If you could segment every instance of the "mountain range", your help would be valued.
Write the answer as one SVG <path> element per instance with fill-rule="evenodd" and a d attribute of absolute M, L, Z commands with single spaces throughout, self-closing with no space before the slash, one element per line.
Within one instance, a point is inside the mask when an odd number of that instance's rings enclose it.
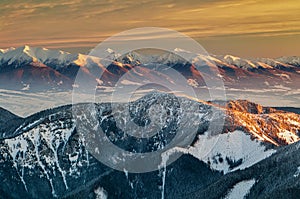
<path fill-rule="evenodd" d="M 154 55 L 145 54 L 139 51 L 135 51 L 122 55 L 112 49 L 107 49 L 102 57 L 80 54 L 72 54 L 67 52 L 36 47 L 25 46 L 0 50 L 0 88 L 1 102 L 4 107 L 0 109 L 0 178 L 3 182 L 0 186 L 0 198 L 227 198 L 297 198 L 300 194 L 300 159 L 299 155 L 300 125 L 299 108 L 284 107 L 289 99 L 299 101 L 300 65 L 300 57 L 283 57 L 275 59 L 264 58 L 246 59 L 230 55 L 211 55 L 195 54 L 177 48 L 170 52 L 165 52 Z M 170 152 L 165 156 L 159 156 L 157 170 L 144 173 L 136 173 L 125 170 L 115 170 L 97 158 L 106 148 L 90 150 L 86 135 L 82 136 L 81 131 L 91 132 L 89 141 L 95 141 L 99 130 L 104 132 L 103 136 L 121 150 L 133 153 L 152 153 L 158 151 Z M 66 99 L 72 90 L 85 87 L 76 81 L 79 70 L 86 85 L 96 85 L 96 90 L 107 95 L 116 88 L 133 87 L 142 87 L 142 97 L 134 98 L 128 104 L 121 101 L 109 103 L 100 95 L 101 102 L 89 103 L 75 103 Z M 209 86 L 205 80 L 223 81 L 225 90 L 230 100 L 218 99 L 198 99 L 183 95 L 176 95 L 181 91 L 167 92 L 148 92 L 150 88 L 140 86 L 148 82 L 160 83 L 161 79 L 179 89 L 182 82 L 201 94 Z M 248 92 L 253 92 L 256 100 L 262 92 L 262 97 L 281 102 L 282 107 L 263 106 L 240 98 L 248 98 Z M 166 148 L 178 135 L 182 142 L 191 138 L 191 143 L 186 147 L 181 144 L 170 149 Z M 19 117 L 4 108 L 15 107 L 14 100 L 27 112 L 9 109 L 27 116 Z M 150 139 L 138 138 L 131 135 L 143 135 L 148 130 L 158 131 Z M 205 70 L 206 66 L 218 69 L 217 76 L 212 76 L 211 70 Z M 176 161 L 166 164 L 175 153 L 181 155 Z M 113 162 L 119 159 L 111 153 L 106 161 Z M 184 79 L 177 79 L 172 74 L 175 69 Z M 198 72 L 196 65 L 199 62 L 205 69 Z M 52 108 L 44 110 L 40 109 L 46 104 L 50 104 Z M 186 60 L 176 53 L 192 58 Z M 37 101 L 41 106 L 31 109 Z M 54 107 L 56 101 L 60 104 L 70 104 Z M 187 108 L 188 112 L 182 112 L 183 108 Z M 195 134 L 191 133 L 191 129 L 195 129 Z M 183 128 L 178 122 L 184 123 Z M 28 116 L 30 112 L 37 112 Z M 135 126 L 129 125 L 133 122 Z"/>
<path fill-rule="evenodd" d="M 128 104 L 117 103 L 113 105 L 108 103 L 94 104 L 88 103 L 64 106 L 42 111 L 25 118 L 20 118 L 1 108 L 2 125 L 0 131 L 0 174 L 2 181 L 0 187 L 1 197 L 8 198 L 83 198 L 121 198 L 270 198 L 280 198 L 284 197 L 295 198 L 300 192 L 299 176 L 300 172 L 299 143 L 300 115 L 293 113 L 266 107 L 244 100 L 221 102 L 201 102 L 182 97 L 178 98 L 171 94 L 154 92 Z M 172 148 L 172 153 L 182 153 L 180 158 L 168 166 L 160 167 L 155 171 L 144 173 L 128 173 L 128 171 L 118 171 L 110 168 L 96 159 L 94 154 L 89 151 L 83 137 L 80 136 L 78 123 L 83 122 L 84 128 L 93 129 L 101 128 L 112 142 L 124 150 L 149 151 L 162 150 L 154 146 L 166 143 L 172 138 L 172 131 L 179 133 L 179 127 L 172 122 L 161 121 L 160 114 L 148 115 L 152 106 L 161 105 L 169 110 L 169 116 L 178 109 L 173 97 L 178 99 L 180 104 L 195 108 L 191 113 L 197 117 L 199 121 L 197 132 L 191 146 L 185 148 L 181 147 Z M 117 122 L 121 120 L 123 125 L 133 121 L 142 126 L 149 125 L 149 116 L 155 123 L 152 128 L 159 124 L 165 124 L 166 136 L 154 137 L 148 141 L 138 142 L 126 134 Z M 224 127 L 218 132 L 210 133 L 209 125 L 224 118 Z M 194 121 L 188 119 L 185 124 L 186 128 L 194 125 Z M 132 134 L 138 130 L 129 128 Z M 126 109 L 134 111 L 127 114 Z M 74 110 L 77 110 L 77 114 L 74 118 Z M 92 117 L 97 119 L 87 120 Z M 162 155 L 161 161 L 165 161 Z"/>
<path fill-rule="evenodd" d="M 300 82 L 300 57 L 283 57 L 276 59 L 263 58 L 249 59 L 245 59 L 230 55 L 224 55 L 226 56 L 194 54 L 179 49 L 154 56 L 146 55 L 142 53 L 134 51 L 124 55 L 121 55 L 111 49 L 107 49 L 104 57 L 98 57 L 80 54 L 72 54 L 62 51 L 36 47 L 22 46 L 24 47 L 4 49 L 0 50 L 0 70 L 1 88 L 5 88 L 21 90 L 49 90 L 54 89 L 59 90 L 72 89 L 75 81 L 78 70 L 81 69 L 87 78 L 104 87 L 113 87 L 124 74 L 130 72 L 130 75 L 120 83 L 125 85 L 132 84 L 138 84 L 142 81 L 150 80 L 154 82 L 156 78 L 166 77 L 170 68 L 174 69 L 184 76 L 189 85 L 196 88 L 206 86 L 203 77 L 210 76 L 210 74 L 204 71 L 198 72 L 193 63 L 200 62 L 208 66 L 214 65 L 217 66 L 220 76 L 224 82 L 225 87 L 229 90 L 247 89 L 266 90 L 286 89 L 290 90 L 297 89 Z M 194 58 L 188 61 L 177 55 L 176 52 L 183 52 Z M 98 77 L 101 72 L 102 76 Z M 168 81 L 172 82 L 172 78 Z"/>

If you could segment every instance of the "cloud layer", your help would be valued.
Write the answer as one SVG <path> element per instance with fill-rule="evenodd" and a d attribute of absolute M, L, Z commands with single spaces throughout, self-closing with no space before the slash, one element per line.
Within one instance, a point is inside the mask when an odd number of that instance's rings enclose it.
<path fill-rule="evenodd" d="M 217 53 L 227 52 L 243 56 L 256 56 L 260 55 L 274 57 L 280 55 L 300 55 L 296 42 L 300 44 L 300 1 L 296 0 L 281 1 L 277 0 L 206 0 L 202 1 L 190 0 L 185 1 L 169 0 L 161 2 L 152 0 L 125 2 L 120 0 L 100 1 L 67 0 L 44 1 L 40 0 L 22 1 L 16 1 L 2 0 L 0 4 L 0 47 L 20 46 L 25 44 L 57 48 L 75 48 L 84 47 L 91 48 L 104 39 L 121 31 L 139 27 L 154 26 L 170 28 L 182 32 L 204 44 L 211 51 Z M 256 44 L 252 41 L 261 41 Z"/>

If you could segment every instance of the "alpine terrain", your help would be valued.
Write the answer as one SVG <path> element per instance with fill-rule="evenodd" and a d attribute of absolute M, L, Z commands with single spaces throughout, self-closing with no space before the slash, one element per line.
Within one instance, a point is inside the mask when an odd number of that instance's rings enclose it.
<path fill-rule="evenodd" d="M 294 198 L 300 194 L 300 167 L 299 146 L 300 115 L 295 113 L 262 106 L 245 100 L 227 101 L 195 101 L 188 98 L 178 97 L 172 94 L 154 92 L 128 104 L 120 103 L 84 103 L 64 106 L 42 111 L 25 118 L 20 118 L 5 110 L 1 109 L 0 148 L 0 177 L 2 181 L 0 188 L 1 198 L 244 198 L 280 198 L 285 197 Z M 157 170 L 144 173 L 132 173 L 125 170 L 121 171 L 113 169 L 97 159 L 106 149 L 94 147 L 94 152 L 89 146 L 91 140 L 95 140 L 102 130 L 104 136 L 122 151 L 136 153 L 151 153 L 155 151 L 164 151 L 177 135 L 181 136 L 180 142 L 193 134 L 186 134 L 193 126 L 197 126 L 190 145 L 185 147 L 180 145 L 170 148 L 158 157 L 159 162 Z M 152 130 L 157 130 L 155 134 L 149 138 L 139 138 L 133 139 L 132 133 L 140 133 L 130 125 L 132 121 L 138 126 Z M 169 165 L 165 164 L 173 154 L 182 154 L 179 158 Z M 107 161 L 114 161 L 115 155 L 107 157 Z M 186 112 L 182 112 L 182 107 L 189 107 Z M 219 127 L 220 121 L 224 121 L 224 126 Z M 89 140 L 88 136 L 96 136 Z M 188 118 L 198 118 L 193 120 Z"/>

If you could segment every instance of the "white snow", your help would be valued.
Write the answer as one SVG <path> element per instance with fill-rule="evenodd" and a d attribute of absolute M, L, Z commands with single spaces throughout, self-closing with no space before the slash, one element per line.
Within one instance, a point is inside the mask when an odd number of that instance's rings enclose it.
<path fill-rule="evenodd" d="M 299 137 L 291 132 L 286 130 L 284 131 L 279 133 L 278 136 L 283 139 L 289 144 L 291 144 L 299 140 Z"/>
<path fill-rule="evenodd" d="M 53 196 L 56 196 L 56 194 L 51 177 L 53 174 L 61 176 L 66 189 L 68 189 L 67 180 L 66 176 L 75 174 L 79 176 L 78 167 L 83 165 L 83 161 L 87 163 L 88 160 L 78 160 L 79 153 L 84 151 L 80 150 L 71 152 L 76 155 L 68 154 L 71 165 L 70 170 L 65 170 L 61 167 L 58 155 L 59 146 L 63 146 L 62 150 L 64 151 L 67 142 L 68 142 L 72 132 L 74 131 L 75 125 L 73 125 L 74 121 L 70 119 L 70 127 L 61 121 L 45 124 L 38 124 L 44 119 L 42 118 L 22 128 L 24 129 L 28 129 L 28 131 L 14 138 L 4 140 L 4 145 L 1 150 L 7 149 L 9 156 L 3 155 L 5 158 L 11 157 L 14 166 L 26 189 L 26 183 L 23 177 L 23 172 L 24 168 L 33 169 L 40 172 L 41 177 L 45 177 L 49 181 L 52 191 Z M 42 149 L 46 147 L 50 152 L 45 153 Z M 50 114 L 49 118 L 55 116 Z M 29 130 L 32 126 L 34 129 Z"/>
<path fill-rule="evenodd" d="M 297 121 L 290 118 L 288 120 L 289 123 L 297 126 L 300 126 L 300 123 Z"/>
<path fill-rule="evenodd" d="M 226 199 L 241 199 L 245 198 L 245 197 L 249 192 L 251 188 L 255 183 L 255 179 L 251 179 L 251 180 L 242 181 L 236 184 L 231 190 L 225 198 Z"/>
<path fill-rule="evenodd" d="M 230 59 L 234 61 L 240 60 L 240 58 L 232 55 L 225 55 L 224 58 L 226 60 Z"/>
<path fill-rule="evenodd" d="M 162 157 L 163 161 L 160 167 L 161 169 L 168 160 L 169 156 L 175 153 L 180 153 L 189 154 L 206 163 L 210 166 L 211 169 L 216 170 L 227 173 L 240 169 L 245 169 L 266 158 L 273 154 L 273 153 L 277 151 L 272 149 L 268 150 L 262 145 L 260 141 L 256 140 L 251 140 L 251 136 L 241 131 L 236 131 L 225 134 L 221 134 L 214 136 L 200 135 L 198 141 L 191 147 L 186 149 L 177 147 L 171 149 L 165 153 L 164 153 Z M 230 168 L 230 165 L 226 159 L 228 159 L 233 162 L 242 161 L 239 165 L 233 168 Z"/>
<path fill-rule="evenodd" d="M 300 175 L 300 166 L 298 166 L 296 171 L 293 176 L 296 178 L 297 177 Z"/>
<path fill-rule="evenodd" d="M 185 63 L 188 61 L 186 60 L 185 59 L 181 57 L 176 54 L 169 53 L 165 53 L 163 54 L 156 59 L 155 62 L 165 65 L 167 65 L 171 63 Z M 181 50 L 180 53 L 183 53 Z M 179 53 L 178 50 L 177 53 Z"/>
<path fill-rule="evenodd" d="M 184 49 L 175 48 L 172 53 L 166 53 L 162 55 L 155 56 L 151 55 L 147 55 L 141 54 L 137 52 L 130 52 L 129 54 L 123 55 L 116 52 L 112 49 L 108 48 L 105 52 L 103 59 L 112 60 L 118 60 L 118 62 L 122 62 L 125 57 L 129 60 L 138 63 L 140 62 L 144 64 L 153 63 L 161 63 L 163 64 L 181 62 L 185 64 L 186 60 L 176 55 L 177 54 L 184 55 L 189 59 L 193 57 L 195 61 L 196 60 L 206 62 L 208 65 L 213 64 L 216 62 L 222 65 L 230 67 L 231 64 L 238 66 L 249 68 L 256 68 L 259 66 L 266 68 L 273 68 L 274 66 L 281 65 L 288 67 L 293 67 L 288 64 L 300 64 L 299 57 L 285 57 L 277 59 L 277 60 L 265 58 L 250 60 L 245 59 L 231 55 L 220 56 L 204 54 L 196 54 L 188 51 Z M 70 54 L 70 53 L 58 50 L 52 50 L 44 48 L 32 47 L 26 45 L 19 48 L 0 49 L 0 61 L 9 62 L 10 64 L 16 61 L 39 61 L 43 63 L 52 61 L 57 62 L 61 64 L 71 63 L 75 63 L 81 66 L 87 65 L 87 58 L 90 57 L 93 59 L 96 59 L 96 57 L 80 54 Z M 277 75 L 290 79 L 289 75 L 285 74 L 279 74 Z"/>
<path fill-rule="evenodd" d="M 83 66 L 87 64 L 87 56 L 86 55 L 78 54 L 78 58 L 72 62 L 80 66 Z"/>
<path fill-rule="evenodd" d="M 1 63 L 2 62 L 8 62 L 6 63 L 11 64 L 14 62 L 30 61 L 34 62 L 38 62 L 38 61 L 43 63 L 50 62 L 57 62 L 61 64 L 66 63 L 70 63 L 75 60 L 79 56 L 75 54 L 71 54 L 67 52 L 56 50 L 50 50 L 43 48 L 36 47 L 32 47 L 25 45 L 25 46 L 14 49 L 4 50 L 1 52 L 3 53 L 0 58 Z"/>
<path fill-rule="evenodd" d="M 298 56 L 293 56 L 289 57 L 282 57 L 277 59 L 277 61 L 287 64 L 287 63 L 290 64 L 298 64 L 299 66 L 300 62 L 300 57 Z"/>
<path fill-rule="evenodd" d="M 6 142 L 8 146 L 8 151 L 11 156 L 13 160 L 13 165 L 15 168 L 19 177 L 20 177 L 21 181 L 23 184 L 26 190 L 27 190 L 26 182 L 24 180 L 24 167 L 21 168 L 21 173 L 18 168 L 18 163 L 25 164 L 25 158 L 28 146 L 28 144 L 25 140 L 21 139 L 9 139 L 11 140 L 6 140 Z"/>
<path fill-rule="evenodd" d="M 123 170 L 127 180 L 128 180 L 128 171 L 124 168 Z"/>
<path fill-rule="evenodd" d="M 166 172 L 167 163 L 169 159 L 169 157 L 176 151 L 177 153 L 176 148 L 172 148 L 174 149 L 169 149 L 171 150 L 164 152 L 166 153 L 161 154 L 162 161 L 160 165 L 159 164 L 158 169 L 160 169 L 162 173 L 161 172 L 162 178 L 161 195 L 161 199 L 164 199 L 165 195 L 165 188 L 166 178 L 166 174 L 167 170 Z"/>
<path fill-rule="evenodd" d="M 26 91 L 30 90 L 30 84 L 24 84 L 24 87 L 20 90 Z"/>
<path fill-rule="evenodd" d="M 238 169 L 243 169 L 247 168 L 273 154 L 275 150 L 267 150 L 259 141 L 251 140 L 250 136 L 241 131 L 236 131 L 226 134 L 222 134 L 215 136 L 209 137 L 205 135 L 199 136 L 199 139 L 195 145 L 189 148 L 185 148 L 175 147 L 167 151 L 161 155 L 162 161 L 158 168 L 161 170 L 162 180 L 161 194 L 161 198 L 164 199 L 165 193 L 166 166 L 170 156 L 175 153 L 188 154 L 192 155 L 202 161 L 206 163 L 210 162 L 210 167 L 215 170 L 222 171 L 225 173 L 231 172 Z M 255 182 L 255 180 L 251 180 L 237 184 L 228 196 L 227 199 L 239 199 L 244 197 Z M 229 168 L 229 165 L 226 160 L 226 156 L 232 160 L 236 161 L 242 159 L 242 164 L 232 169 Z M 222 156 L 223 160 L 221 163 L 218 159 Z"/>
<path fill-rule="evenodd" d="M 16 50 L 15 49 L 14 47 L 9 47 L 11 48 L 1 49 L 0 48 L 0 52 L 4 54 L 5 53 L 12 50 Z"/>
<path fill-rule="evenodd" d="M 260 141 L 255 140 L 251 140 L 251 136 L 241 131 L 235 131 L 225 134 L 220 134 L 216 136 L 208 137 L 204 135 L 199 136 L 199 139 L 193 148 L 190 148 L 189 153 L 206 163 L 210 163 L 210 167 L 215 170 L 222 171 L 226 173 L 239 169 L 244 169 L 251 166 L 256 163 L 268 157 L 276 151 L 274 150 L 268 150 L 262 145 Z M 233 161 L 237 161 L 242 160 L 242 164 L 232 169 L 229 168 L 230 166 L 225 158 L 228 158 Z"/>
<path fill-rule="evenodd" d="M 108 197 L 107 192 L 103 189 L 105 188 L 99 187 L 98 188 L 94 190 L 95 196 L 96 194 L 96 199 L 107 199 Z"/>

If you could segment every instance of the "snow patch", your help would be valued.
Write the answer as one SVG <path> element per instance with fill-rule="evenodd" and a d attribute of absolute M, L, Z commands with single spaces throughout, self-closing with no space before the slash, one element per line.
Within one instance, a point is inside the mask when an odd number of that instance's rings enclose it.
<path fill-rule="evenodd" d="M 74 120 L 61 121 L 57 121 L 49 123 L 39 123 L 45 118 L 42 118 L 22 128 L 26 132 L 16 137 L 9 139 L 5 139 L 3 147 L 0 148 L 0 152 L 6 160 L 11 160 L 26 190 L 26 179 L 24 179 L 24 168 L 37 171 L 41 177 L 45 178 L 48 180 L 52 190 L 52 195 L 57 197 L 52 180 L 52 175 L 60 175 L 65 186 L 65 189 L 68 189 L 67 179 L 67 175 L 72 176 L 75 174 L 75 177 L 80 175 L 78 168 L 88 164 L 88 160 L 83 159 L 83 155 L 87 157 L 86 153 L 83 149 L 83 143 L 79 140 L 78 148 L 67 152 L 65 150 L 66 145 L 70 138 L 75 127 Z M 65 168 L 61 166 L 60 153 L 64 153 L 69 156 L 70 168 Z M 49 115 L 49 119 L 51 116 L 55 117 L 56 115 Z"/>
<path fill-rule="evenodd" d="M 189 154 L 202 161 L 209 165 L 211 169 L 223 172 L 225 174 L 239 169 L 243 169 L 247 168 L 268 157 L 277 151 L 270 148 L 270 150 L 266 150 L 265 146 L 262 145 L 260 141 L 251 139 L 250 135 L 248 135 L 242 131 L 236 131 L 224 134 L 220 134 L 215 136 L 207 136 L 206 134 L 198 136 L 198 141 L 194 145 L 189 148 L 184 148 L 176 147 L 169 150 L 163 154 L 162 159 L 163 161 L 159 169 L 164 168 L 164 166 L 172 154 L 177 153 Z"/>
<path fill-rule="evenodd" d="M 300 175 L 300 166 L 298 166 L 297 170 L 293 176 L 296 178 L 297 177 Z"/>
<path fill-rule="evenodd" d="M 243 169 L 247 168 L 273 154 L 276 150 L 268 150 L 262 145 L 260 141 L 252 140 L 251 137 L 242 131 L 237 131 L 210 137 L 203 135 L 199 136 L 197 142 L 193 147 L 189 149 L 189 153 L 208 164 L 211 168 L 215 170 L 222 171 L 226 173 L 239 169 Z"/>
<path fill-rule="evenodd" d="M 291 132 L 286 130 L 284 131 L 279 133 L 278 136 L 284 140 L 289 144 L 291 144 L 299 140 L 299 137 Z"/>
<path fill-rule="evenodd" d="M 240 199 L 245 198 L 245 196 L 249 193 L 251 188 L 255 183 L 255 179 L 251 179 L 251 180 L 242 181 L 236 184 L 227 195 L 225 198 L 226 199 Z"/>
<path fill-rule="evenodd" d="M 108 197 L 107 192 L 103 189 L 105 188 L 99 187 L 95 190 L 94 189 L 95 196 L 96 194 L 96 199 L 107 199 Z"/>

